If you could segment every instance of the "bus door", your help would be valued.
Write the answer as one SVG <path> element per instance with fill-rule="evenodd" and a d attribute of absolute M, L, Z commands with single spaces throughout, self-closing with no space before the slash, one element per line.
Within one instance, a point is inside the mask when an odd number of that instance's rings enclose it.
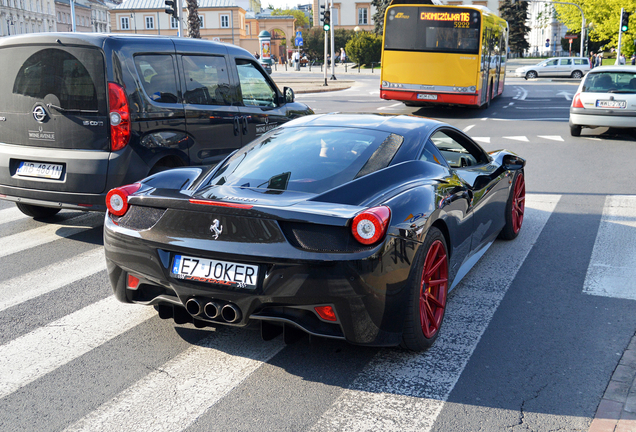
<path fill-rule="evenodd" d="M 491 59 L 490 41 L 491 37 L 490 33 L 492 29 L 484 29 L 483 33 L 482 42 L 481 70 L 481 93 L 480 104 L 484 105 L 483 104 L 487 102 L 489 96 L 488 93 L 488 84 Z"/>

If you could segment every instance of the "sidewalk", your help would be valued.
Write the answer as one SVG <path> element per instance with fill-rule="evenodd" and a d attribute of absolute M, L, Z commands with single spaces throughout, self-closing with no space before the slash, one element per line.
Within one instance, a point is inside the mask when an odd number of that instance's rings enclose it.
<path fill-rule="evenodd" d="M 335 69 L 336 80 L 331 80 L 331 66 L 327 72 L 327 86 L 325 86 L 324 73 L 319 65 L 311 67 L 301 67 L 300 71 L 296 71 L 291 67 L 288 66 L 286 71 L 284 65 L 277 64 L 275 69 L 273 69 L 271 76 L 281 90 L 285 87 L 291 87 L 296 94 L 328 92 L 347 89 L 355 85 L 355 75 L 362 75 L 368 76 L 373 75 L 380 79 L 380 69 L 377 65 L 374 70 L 364 68 L 359 71 L 351 67 L 355 63 L 347 63 L 345 68 L 344 65 L 337 63 Z"/>

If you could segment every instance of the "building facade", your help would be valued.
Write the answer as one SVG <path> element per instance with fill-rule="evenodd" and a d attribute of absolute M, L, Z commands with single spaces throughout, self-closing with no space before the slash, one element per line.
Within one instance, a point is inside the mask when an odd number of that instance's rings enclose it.
<path fill-rule="evenodd" d="M 242 47 L 253 53 L 258 52 L 259 48 L 258 34 L 265 29 L 272 35 L 271 52 L 278 57 L 284 54 L 287 48 L 291 48 L 295 34 L 294 18 L 290 16 L 272 16 L 268 14 L 261 14 L 259 2 L 252 0 L 198 0 L 198 12 L 201 25 L 200 34 L 202 39 L 231 43 Z M 152 35 L 165 35 L 176 36 L 178 32 L 178 20 L 165 12 L 164 0 L 127 0 L 111 9 L 110 17 L 111 33 L 132 33 Z M 187 10 L 184 6 L 182 15 L 184 34 L 187 34 Z M 259 11 L 252 10 L 255 6 Z M 291 45 L 287 47 L 287 40 Z"/>
<path fill-rule="evenodd" d="M 373 31 L 375 26 L 373 19 L 376 9 L 371 5 L 371 1 L 359 0 L 333 0 L 333 6 L 331 16 L 331 22 L 334 27 L 348 29 L 356 29 L 369 31 Z M 313 26 L 320 26 L 320 5 L 328 7 L 332 4 L 323 0 L 314 0 L 312 5 L 315 12 L 313 15 Z"/>
<path fill-rule="evenodd" d="M 0 0 L 0 36 L 5 36 L 19 34 L 42 32 L 51 32 L 56 31 L 55 8 L 54 0 Z"/>

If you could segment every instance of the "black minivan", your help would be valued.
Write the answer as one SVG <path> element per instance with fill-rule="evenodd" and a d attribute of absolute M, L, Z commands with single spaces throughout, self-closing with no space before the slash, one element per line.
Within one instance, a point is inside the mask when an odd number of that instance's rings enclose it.
<path fill-rule="evenodd" d="M 112 188 L 134 182 L 158 171 L 177 166 L 213 164 L 272 128 L 293 118 L 314 113 L 308 106 L 294 101 L 294 92 L 286 87 L 282 93 L 249 52 L 234 45 L 194 39 L 149 36 L 72 33 L 44 33 L 0 38 L 0 199 L 14 201 L 23 213 L 33 217 L 48 217 L 56 214 L 61 208 L 105 211 L 105 195 Z"/>

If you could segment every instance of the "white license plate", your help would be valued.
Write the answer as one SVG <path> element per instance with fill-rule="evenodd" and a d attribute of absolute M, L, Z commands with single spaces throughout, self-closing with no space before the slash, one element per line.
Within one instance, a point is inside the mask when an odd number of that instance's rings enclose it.
<path fill-rule="evenodd" d="M 179 279 L 223 285 L 230 287 L 252 289 L 256 288 L 258 273 L 258 266 L 221 261 L 180 255 L 175 255 L 171 271 L 171 276 Z"/>
<path fill-rule="evenodd" d="M 438 95 L 434 94 L 418 94 L 417 97 L 417 99 L 422 100 L 436 100 L 438 99 Z"/>
<path fill-rule="evenodd" d="M 17 175 L 21 176 L 25 176 L 43 178 L 56 179 L 60 179 L 62 173 L 63 165 L 37 162 L 28 162 L 22 161 L 17 170 Z"/>
<path fill-rule="evenodd" d="M 617 108 L 621 109 L 626 108 L 626 101 L 614 100 L 597 100 L 596 102 L 596 106 L 600 108 Z"/>

